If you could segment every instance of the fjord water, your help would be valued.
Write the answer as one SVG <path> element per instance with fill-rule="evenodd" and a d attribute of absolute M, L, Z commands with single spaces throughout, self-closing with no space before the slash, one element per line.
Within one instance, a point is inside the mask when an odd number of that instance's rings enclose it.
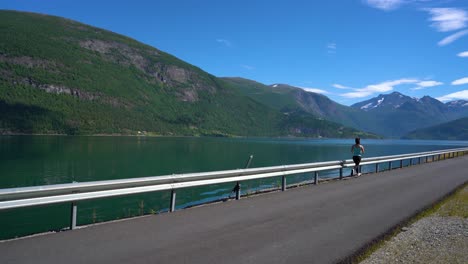
<path fill-rule="evenodd" d="M 250 155 L 254 156 L 250 167 L 259 167 L 349 159 L 353 140 L 321 139 L 224 138 L 158 137 L 89 137 L 51 136 L 2 136 L 0 140 L 0 189 L 7 188 L 141 177 L 243 168 Z M 169 192 L 154 193 L 82 202 L 78 203 L 78 224 L 81 225 L 163 211 L 167 210 L 169 203 Z M 58 230 L 68 227 L 70 204 L 61 204 L 36 208 L 29 208 L 0 212 L 0 240 L 50 230 Z M 361 139 L 366 148 L 366 157 L 419 152 L 468 146 L 467 141 L 418 141 L 396 140 L 371 140 Z M 177 194 L 177 207 L 181 208 L 200 203 L 229 197 L 234 184 L 219 185 L 179 190 Z M 243 192 L 248 193 L 260 188 L 274 187 L 279 185 L 281 179 L 273 178 L 242 183 Z M 311 175 L 288 176 L 288 183 L 311 179 Z M 337 172 L 327 172 L 324 177 L 335 177 Z"/>

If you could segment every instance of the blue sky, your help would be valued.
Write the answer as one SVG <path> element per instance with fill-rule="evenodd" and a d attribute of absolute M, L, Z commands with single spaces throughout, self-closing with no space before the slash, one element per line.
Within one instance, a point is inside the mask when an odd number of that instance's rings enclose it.
<path fill-rule="evenodd" d="M 83 0 L 0 0 L 0 9 L 19 10 L 61 16 L 128 36 L 167 52 L 216 76 L 223 77 L 243 77 L 267 84 L 284 83 L 321 93 L 342 104 L 349 105 L 378 95 L 397 91 L 413 97 L 432 96 L 444 102 L 457 99 L 468 99 L 468 0 L 334 0 L 320 1 L 292 0 L 284 1 L 238 0 L 234 1 L 212 0 L 125 1 Z"/>

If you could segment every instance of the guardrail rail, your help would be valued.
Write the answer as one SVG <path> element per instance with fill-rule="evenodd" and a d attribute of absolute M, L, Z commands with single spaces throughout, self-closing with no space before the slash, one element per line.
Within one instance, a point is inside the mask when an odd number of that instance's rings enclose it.
<path fill-rule="evenodd" d="M 171 191 L 169 212 L 174 212 L 176 203 L 176 193 L 178 189 L 232 182 L 240 182 L 248 180 L 276 177 L 282 176 L 282 191 L 287 190 L 287 176 L 295 174 L 314 173 L 314 179 L 313 184 L 319 184 L 319 171 L 339 170 L 339 179 L 343 179 L 343 170 L 354 166 L 354 162 L 350 160 L 321 162 L 278 166 L 196 173 L 180 174 L 127 179 L 62 184 L 27 187 L 0 189 L 0 211 L 26 207 L 39 206 L 61 203 L 71 203 L 70 229 L 76 229 L 77 209 L 77 202 L 111 197 L 162 191 Z M 361 166 L 375 164 L 375 172 L 379 172 L 379 164 L 388 163 L 388 169 L 392 169 L 392 162 L 400 161 L 399 167 L 403 168 L 403 160 L 409 160 L 409 166 L 413 166 L 416 159 L 418 164 L 442 160 L 468 154 L 468 148 L 453 149 L 397 155 L 365 158 L 361 160 Z M 241 198 L 241 189 L 239 184 L 236 190 L 236 199 Z"/>

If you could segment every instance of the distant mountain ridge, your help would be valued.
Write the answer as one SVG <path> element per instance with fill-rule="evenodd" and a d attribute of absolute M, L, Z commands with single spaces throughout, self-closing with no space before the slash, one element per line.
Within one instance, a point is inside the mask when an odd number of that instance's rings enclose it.
<path fill-rule="evenodd" d="M 454 100 L 456 101 L 451 101 L 445 104 L 449 107 L 460 108 L 468 107 L 468 101 L 464 100 Z"/>
<path fill-rule="evenodd" d="M 413 130 L 443 123 L 468 115 L 467 102 L 462 100 L 445 104 L 429 96 L 425 96 L 421 98 L 414 98 L 395 92 L 388 94 L 382 94 L 374 98 L 355 104 L 350 107 L 339 104 L 322 95 L 306 91 L 300 88 L 284 84 L 267 85 L 240 78 L 223 78 L 244 94 L 257 101 L 275 108 L 286 114 L 292 111 L 300 111 L 308 113 L 322 119 L 326 119 L 372 133 L 394 138 L 399 138 Z"/>
<path fill-rule="evenodd" d="M 405 103 L 410 102 L 417 100 L 417 99 L 406 96 L 398 92 L 394 92 L 390 94 L 381 94 L 374 98 L 351 105 L 351 107 L 365 111 L 370 111 L 384 109 L 394 109 L 398 108 Z"/>
<path fill-rule="evenodd" d="M 351 107 L 360 109 L 364 111 L 380 111 L 383 109 L 397 109 L 401 107 L 406 108 L 404 107 L 411 108 L 413 107 L 408 105 L 423 105 L 427 107 L 436 108 L 440 109 L 442 111 L 448 111 L 453 110 L 458 111 L 468 109 L 468 101 L 464 100 L 460 100 L 443 103 L 429 96 L 425 96 L 421 98 L 416 98 L 407 96 L 402 94 L 398 92 L 393 92 L 389 94 L 381 94 L 374 98 L 361 102 L 351 105 Z"/>
<path fill-rule="evenodd" d="M 351 105 L 352 108 L 361 110 L 373 116 L 373 127 L 363 124 L 364 129 L 392 137 L 400 137 L 413 130 L 432 126 L 451 121 L 463 117 L 468 116 L 468 102 L 461 100 L 454 102 L 449 102 L 445 104 L 429 96 L 425 96 L 421 98 L 413 98 L 402 94 L 398 92 L 394 92 L 389 94 L 382 94 L 374 98 L 358 103 Z"/>

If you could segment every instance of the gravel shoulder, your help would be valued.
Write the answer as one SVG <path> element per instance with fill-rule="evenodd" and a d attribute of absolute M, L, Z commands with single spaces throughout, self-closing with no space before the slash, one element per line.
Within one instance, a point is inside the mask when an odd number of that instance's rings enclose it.
<path fill-rule="evenodd" d="M 465 184 L 464 188 L 434 207 L 427 215 L 406 227 L 402 228 L 400 233 L 386 241 L 375 251 L 367 258 L 359 263 L 364 264 L 392 263 L 468 263 L 468 185 Z"/>

